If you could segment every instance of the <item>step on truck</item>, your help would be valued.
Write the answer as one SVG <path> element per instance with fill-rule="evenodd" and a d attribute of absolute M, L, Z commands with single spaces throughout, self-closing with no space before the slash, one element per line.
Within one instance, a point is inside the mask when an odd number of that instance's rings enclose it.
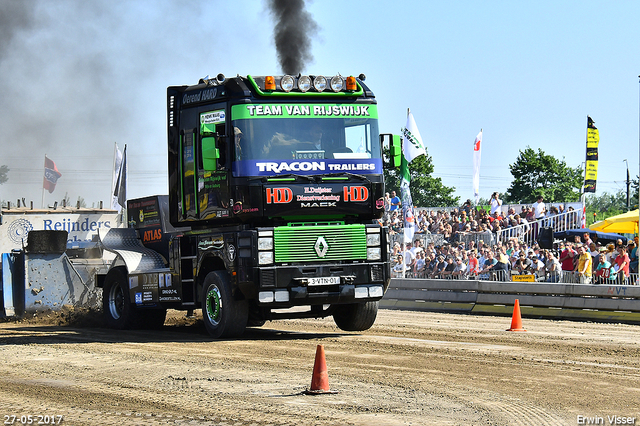
<path fill-rule="evenodd" d="M 126 229 L 112 229 L 102 237 L 103 247 L 116 255 L 107 274 L 98 280 L 103 289 L 103 306 L 107 324 L 114 328 L 157 327 L 163 324 L 167 309 L 192 310 L 201 308 L 205 327 L 213 338 L 239 337 L 248 326 L 261 326 L 267 321 L 279 319 L 332 317 L 339 328 L 346 331 L 368 330 L 375 322 L 379 303 L 390 282 L 388 231 L 379 221 L 384 211 L 383 167 L 392 167 L 383 161 L 382 146 L 387 137 L 379 135 L 377 103 L 373 94 L 364 82 L 364 76 L 241 76 L 226 78 L 222 74 L 202 79 L 194 86 L 170 86 L 167 91 L 168 170 L 169 195 L 128 200 Z M 397 138 L 391 138 L 392 152 L 397 153 Z"/>

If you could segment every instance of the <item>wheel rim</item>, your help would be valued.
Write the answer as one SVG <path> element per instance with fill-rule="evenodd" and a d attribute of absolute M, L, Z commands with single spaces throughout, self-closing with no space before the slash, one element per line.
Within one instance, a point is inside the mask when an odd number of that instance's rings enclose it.
<path fill-rule="evenodd" d="M 212 325 L 218 325 L 220 321 L 220 317 L 222 308 L 222 300 L 220 291 L 217 286 L 212 286 L 207 293 L 206 298 L 206 310 L 207 316 Z"/>
<path fill-rule="evenodd" d="M 111 315 L 114 319 L 118 319 L 122 316 L 124 308 L 124 293 L 122 287 L 119 283 L 114 283 L 110 290 L 109 297 L 109 310 Z"/>

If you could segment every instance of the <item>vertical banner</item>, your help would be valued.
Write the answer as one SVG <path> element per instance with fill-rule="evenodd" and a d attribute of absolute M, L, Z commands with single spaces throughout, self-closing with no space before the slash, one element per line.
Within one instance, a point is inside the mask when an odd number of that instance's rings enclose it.
<path fill-rule="evenodd" d="M 481 157 L 482 130 L 482 129 L 481 130 L 476 137 L 474 144 L 473 161 L 473 189 L 475 201 L 476 205 L 479 200 L 479 173 Z"/>
<path fill-rule="evenodd" d="M 404 242 L 411 242 L 413 238 L 415 230 L 415 222 L 413 212 L 413 204 L 410 192 L 410 174 L 408 166 L 413 159 L 421 155 L 426 155 L 426 151 L 413 116 L 409 110 L 408 112 L 406 126 L 403 131 L 402 155 L 401 168 L 401 183 L 400 187 L 404 214 Z"/>
<path fill-rule="evenodd" d="M 595 126 L 594 121 L 587 115 L 587 131 L 586 154 L 585 181 L 584 182 L 584 192 L 595 193 L 596 189 L 598 162 L 599 131 Z"/>

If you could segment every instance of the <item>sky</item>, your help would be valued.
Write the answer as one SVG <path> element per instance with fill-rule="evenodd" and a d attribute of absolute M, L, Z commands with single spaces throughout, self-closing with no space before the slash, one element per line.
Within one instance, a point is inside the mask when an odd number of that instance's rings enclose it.
<path fill-rule="evenodd" d="M 597 194 L 626 191 L 626 168 L 634 179 L 639 170 L 640 86 L 640 36 L 637 30 L 640 2 L 552 1 L 524 2 L 502 1 L 438 1 L 410 0 L 391 3 L 344 0 L 309 0 L 304 7 L 316 24 L 310 34 L 309 58 L 301 71 L 310 74 L 366 75 L 366 82 L 377 97 L 380 132 L 399 134 L 406 123 L 407 108 L 412 112 L 434 166 L 434 174 L 463 201 L 472 197 L 473 142 L 481 128 L 483 133 L 480 175 L 480 196 L 488 199 L 493 191 L 505 192 L 513 179 L 508 168 L 527 146 L 563 160 L 572 168 L 585 162 L 587 114 L 592 117 L 600 133 Z M 274 41 L 274 18 L 265 1 L 161 0 L 0 0 L 0 163 L 9 166 L 8 182 L 0 185 L 0 199 L 14 203 L 19 197 L 40 207 L 45 154 L 54 161 L 62 175 L 53 194 L 44 193 L 45 204 L 50 205 L 66 196 L 74 203 L 80 196 L 88 206 L 110 202 L 115 143 L 127 147 L 129 166 L 129 198 L 167 193 L 166 116 L 166 87 L 194 83 L 206 75 L 257 75 L 282 74 Z"/>

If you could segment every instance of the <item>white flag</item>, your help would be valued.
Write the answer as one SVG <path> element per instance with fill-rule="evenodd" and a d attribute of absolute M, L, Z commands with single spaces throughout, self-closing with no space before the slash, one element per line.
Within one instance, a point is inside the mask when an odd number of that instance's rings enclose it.
<path fill-rule="evenodd" d="M 121 207 L 118 203 L 118 197 L 113 195 L 118 185 L 118 180 L 121 172 L 123 156 L 116 143 L 115 145 L 114 160 L 114 166 L 112 176 L 111 198 L 112 200 L 111 207 L 112 209 L 120 211 Z"/>
<path fill-rule="evenodd" d="M 409 112 L 407 118 L 407 123 L 403 133 L 403 138 L 402 151 L 407 163 L 410 163 L 412 160 L 420 155 L 425 155 L 426 153 L 422 139 L 419 132 L 413 116 L 411 112 Z"/>
<path fill-rule="evenodd" d="M 426 151 L 413 116 L 409 110 L 407 118 L 407 123 L 406 127 L 403 131 L 403 141 L 402 146 L 403 158 L 401 164 L 401 185 L 400 185 L 404 218 L 404 243 L 411 243 L 415 232 L 415 219 L 413 213 L 413 204 L 410 192 L 410 174 L 408 165 L 412 160 L 421 155 L 426 155 Z"/>
<path fill-rule="evenodd" d="M 481 158 L 482 128 L 476 137 L 474 144 L 473 163 L 473 187 L 475 202 L 477 205 L 479 198 L 479 173 Z"/>

